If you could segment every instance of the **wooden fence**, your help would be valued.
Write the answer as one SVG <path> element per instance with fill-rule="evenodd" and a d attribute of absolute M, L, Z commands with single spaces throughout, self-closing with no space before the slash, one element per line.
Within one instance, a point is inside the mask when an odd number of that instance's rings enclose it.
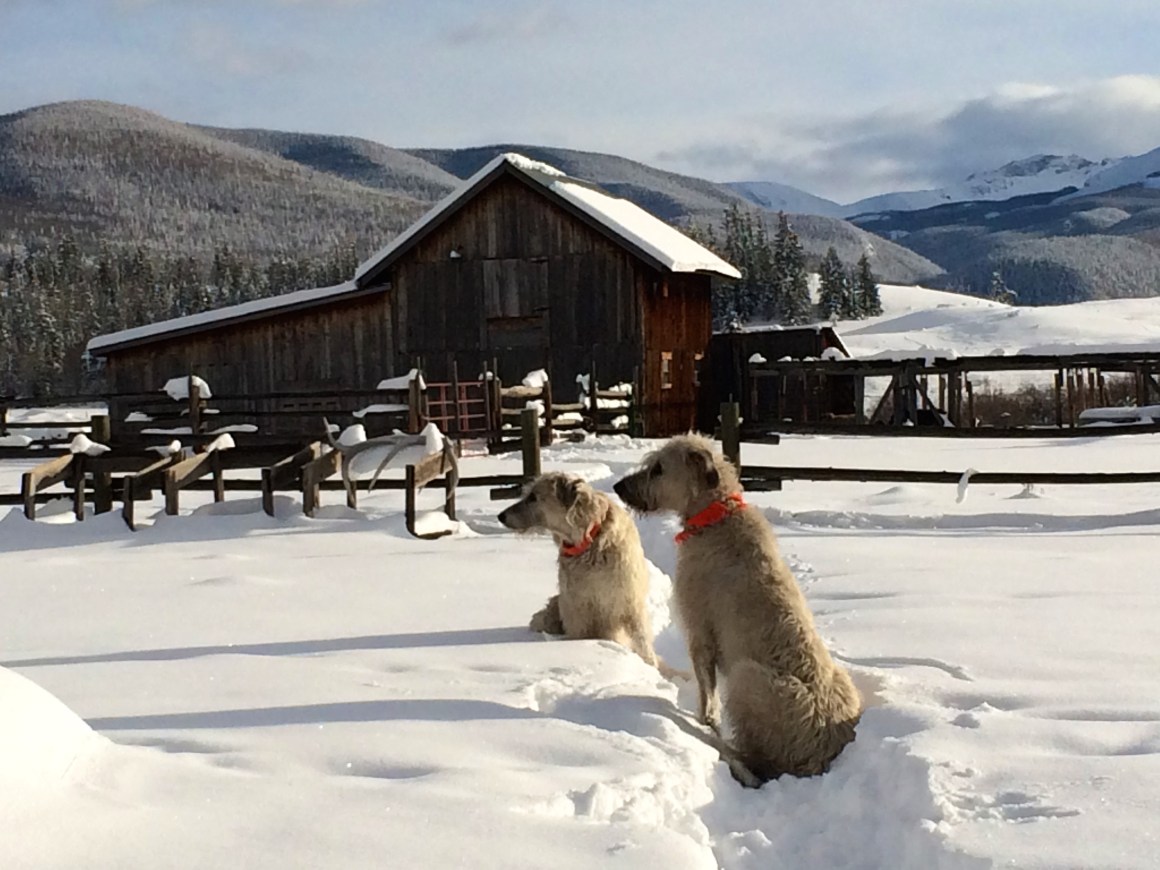
<path fill-rule="evenodd" d="M 724 454 L 739 470 L 744 488 L 751 491 L 779 491 L 784 481 L 924 483 L 959 484 L 966 480 L 971 483 L 984 484 L 1098 485 L 1160 483 L 1160 471 L 1112 472 L 1061 471 L 1057 472 L 1022 471 L 1006 472 L 893 469 L 817 466 L 768 466 L 743 463 L 741 455 L 742 430 L 739 403 L 721 404 L 721 425 L 719 434 Z M 1113 430 L 1159 432 L 1160 427 L 1149 426 L 1137 427 L 1108 427 Z M 910 427 L 899 433 L 920 437 L 931 434 L 920 427 Z M 771 433 L 765 443 L 777 444 L 780 440 L 780 433 Z M 857 427 L 855 434 L 866 435 L 876 427 Z M 1009 436 L 1019 430 L 996 430 Z M 1094 434 L 1081 429 L 1077 434 Z M 1025 437 L 1032 432 L 1023 432 L 1018 437 Z"/>

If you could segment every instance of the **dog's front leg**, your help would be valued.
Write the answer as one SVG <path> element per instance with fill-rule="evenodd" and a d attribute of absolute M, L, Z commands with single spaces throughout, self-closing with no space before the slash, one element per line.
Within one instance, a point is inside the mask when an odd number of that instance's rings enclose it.
<path fill-rule="evenodd" d="M 533 615 L 529 626 L 533 631 L 546 633 L 554 635 L 563 635 L 565 632 L 559 608 L 559 595 L 554 595 L 548 601 L 544 608 Z"/>
<path fill-rule="evenodd" d="M 700 721 L 716 733 L 720 731 L 721 710 L 720 701 L 717 691 L 717 652 L 715 644 L 701 642 L 691 646 L 690 655 L 699 691 L 699 709 L 698 713 Z"/>

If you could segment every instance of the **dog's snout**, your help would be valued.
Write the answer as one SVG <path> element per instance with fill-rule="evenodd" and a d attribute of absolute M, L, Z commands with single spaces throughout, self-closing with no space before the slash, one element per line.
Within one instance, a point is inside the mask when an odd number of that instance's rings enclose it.
<path fill-rule="evenodd" d="M 623 478 L 613 486 L 613 490 L 622 500 L 626 500 L 626 497 L 628 490 L 627 482 L 629 478 Z"/>
<path fill-rule="evenodd" d="M 499 513 L 497 518 L 501 524 L 506 527 L 511 528 L 509 521 L 511 508 L 509 507 Z"/>

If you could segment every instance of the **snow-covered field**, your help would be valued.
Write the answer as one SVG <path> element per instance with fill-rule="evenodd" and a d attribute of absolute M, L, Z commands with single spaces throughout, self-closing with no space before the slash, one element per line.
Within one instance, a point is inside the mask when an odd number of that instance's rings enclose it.
<path fill-rule="evenodd" d="M 1160 297 L 1098 301 L 1056 306 L 1011 306 L 980 298 L 915 286 L 879 285 L 884 314 L 862 321 L 839 321 L 836 327 L 852 356 L 861 359 L 976 356 L 1026 354 L 1065 354 L 1081 352 L 1160 351 Z"/>
<path fill-rule="evenodd" d="M 360 513 L 331 504 L 309 521 L 288 497 L 273 520 L 242 495 L 215 506 L 190 493 L 184 513 L 130 534 L 115 514 L 73 522 L 64 508 L 31 525 L 13 508 L 0 522 L 0 868 L 572 867 L 887 868 L 926 870 L 993 867 L 1152 868 L 1160 865 L 1160 725 L 1157 560 L 1160 487 L 970 487 L 961 503 L 951 485 L 796 484 L 750 500 L 773 521 L 830 646 L 855 674 L 868 705 L 856 738 L 825 776 L 741 790 L 686 718 L 695 690 L 668 682 L 632 655 L 608 643 L 545 641 L 523 627 L 554 584 L 554 551 L 547 539 L 517 537 L 498 526 L 485 490 L 460 491 L 460 533 L 434 542 L 406 536 L 399 492 L 360 498 Z M 1155 468 L 1160 437 L 1130 436 L 1060 443 L 787 437 L 779 447 L 744 446 L 746 461 L 986 470 Z M 642 456 L 648 443 L 614 439 L 546 450 L 545 467 L 573 470 L 607 488 Z M 667 601 L 674 554 L 670 523 L 640 523 L 654 572 L 652 597 L 658 648 L 675 665 L 685 662 L 679 630 L 669 623 Z M 464 475 L 515 470 L 516 460 L 467 458 Z M 0 489 L 15 489 L 21 464 L 0 464 Z"/>

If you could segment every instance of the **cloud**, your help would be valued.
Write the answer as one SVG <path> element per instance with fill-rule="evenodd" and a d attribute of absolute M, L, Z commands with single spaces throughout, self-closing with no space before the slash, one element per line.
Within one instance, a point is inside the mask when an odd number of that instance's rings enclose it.
<path fill-rule="evenodd" d="M 847 200 L 888 191 L 934 187 L 962 180 L 972 172 L 996 168 L 1009 161 L 1039 153 L 1078 154 L 1093 159 L 1139 153 L 1160 146 L 1160 76 L 1130 75 L 1082 83 L 1068 87 L 1037 83 L 1013 82 L 999 87 L 992 93 L 943 110 L 891 109 L 827 120 L 764 115 L 736 121 L 732 130 L 725 128 L 718 142 L 703 139 L 656 155 L 657 162 L 723 180 L 761 179 L 792 184 L 819 194 Z"/>
<path fill-rule="evenodd" d="M 544 4 L 502 14 L 493 10 L 486 11 L 473 18 L 446 28 L 443 33 L 445 40 L 453 46 L 463 47 L 489 43 L 516 41 L 542 37 L 565 29 L 571 22 L 570 17 L 558 8 Z"/>

